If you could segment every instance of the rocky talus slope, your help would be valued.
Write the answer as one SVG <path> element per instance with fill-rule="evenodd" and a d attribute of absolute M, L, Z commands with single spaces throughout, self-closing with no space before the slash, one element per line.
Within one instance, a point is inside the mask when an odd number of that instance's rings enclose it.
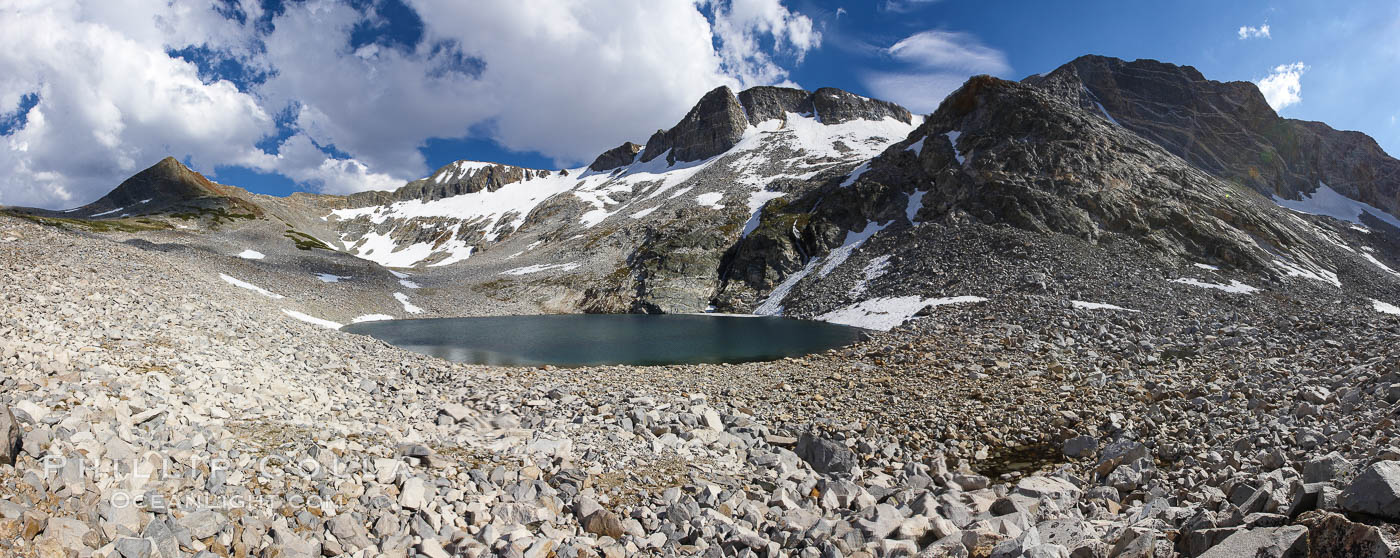
<path fill-rule="evenodd" d="M 1288 301 L 1224 293 L 1180 296 L 1170 308 L 1139 313 L 1080 307 L 1054 294 L 1067 279 L 1050 276 L 1048 292 L 1009 294 L 980 305 L 952 306 L 858 346 L 798 359 L 740 365 L 511 369 L 452 364 L 306 323 L 278 309 L 287 302 L 222 283 L 218 256 L 198 266 L 176 255 L 0 216 L 0 279 L 5 286 L 0 314 L 0 441 L 0 553 L 9 556 L 187 557 L 240 556 L 612 556 L 645 555 L 768 556 L 1390 556 L 1400 554 L 1400 455 L 1393 416 L 1400 401 L 1400 317 L 1338 305 L 1298 310 Z"/>

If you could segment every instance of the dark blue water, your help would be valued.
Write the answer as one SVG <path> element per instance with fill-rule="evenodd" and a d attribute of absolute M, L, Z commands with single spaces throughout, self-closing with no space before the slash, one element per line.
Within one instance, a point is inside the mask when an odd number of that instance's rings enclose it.
<path fill-rule="evenodd" d="M 780 318 L 691 315 L 599 315 L 577 314 L 378 321 L 347 325 L 342 331 L 371 336 L 405 349 L 458 362 L 510 366 L 582 366 L 620 364 L 649 365 L 764 361 L 815 353 L 861 341 L 866 330 L 828 323 Z"/>

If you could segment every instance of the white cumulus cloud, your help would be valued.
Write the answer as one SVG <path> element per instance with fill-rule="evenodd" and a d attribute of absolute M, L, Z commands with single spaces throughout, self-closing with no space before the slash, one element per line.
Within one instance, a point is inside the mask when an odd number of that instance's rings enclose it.
<path fill-rule="evenodd" d="M 431 138 L 489 138 L 512 150 L 540 152 L 562 164 L 585 163 L 598 153 L 627 140 L 644 142 L 652 131 L 678 121 L 704 92 L 721 85 L 739 88 L 763 84 L 792 84 L 787 69 L 821 46 L 822 34 L 810 18 L 788 8 L 782 0 L 618 0 L 602 3 L 555 0 L 477 1 L 403 0 L 422 20 L 421 40 L 407 44 L 372 42 L 351 49 L 352 34 L 385 23 L 377 8 L 392 3 L 305 0 L 268 14 L 260 0 L 170 2 L 166 0 L 10 0 L 0 4 L 0 120 L 11 114 L 27 95 L 37 95 L 39 102 L 16 120 L 24 123 L 0 138 L 0 204 L 69 207 L 95 200 L 131 174 L 171 154 L 217 179 L 216 167 L 235 166 L 275 173 L 332 193 L 392 188 L 431 171 L 419 150 Z M 200 74 L 200 68 L 170 53 L 193 47 L 265 77 L 257 80 L 231 82 Z"/>
<path fill-rule="evenodd" d="M 1301 89 L 1300 78 L 1309 68 L 1301 62 L 1294 63 L 1276 66 L 1269 75 L 1259 80 L 1256 84 L 1270 106 L 1276 111 L 1301 102 Z"/>
<path fill-rule="evenodd" d="M 1237 32 L 1239 40 L 1244 40 L 1254 38 L 1271 38 L 1270 27 L 1267 23 L 1256 27 L 1252 26 L 1241 26 Z"/>
<path fill-rule="evenodd" d="M 907 67 L 905 71 L 874 71 L 863 74 L 863 83 L 875 96 L 898 103 L 917 113 L 931 113 L 945 97 L 973 75 L 980 74 L 1003 75 L 1010 72 L 1011 68 L 1003 52 L 984 45 L 972 34 L 937 30 L 930 30 L 911 35 L 884 49 L 884 54 Z"/>

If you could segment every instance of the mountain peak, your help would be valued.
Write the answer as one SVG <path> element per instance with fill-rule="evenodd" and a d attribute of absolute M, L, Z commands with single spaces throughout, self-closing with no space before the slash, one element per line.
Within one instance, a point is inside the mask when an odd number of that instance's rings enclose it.
<path fill-rule="evenodd" d="M 1105 56 L 1089 55 L 1077 58 L 1045 76 L 1034 76 L 1024 81 L 1101 115 L 1221 179 L 1242 184 L 1268 196 L 1298 199 L 1325 184 L 1346 196 L 1394 213 L 1400 213 L 1400 163 L 1386 155 L 1374 141 L 1360 133 L 1338 131 L 1320 123 L 1283 118 L 1275 112 L 1254 83 L 1241 81 L 1223 82 L 1206 79 L 1196 68 L 1143 59 L 1130 62 Z"/>
<path fill-rule="evenodd" d="M 83 213 L 98 215 L 119 210 L 127 210 L 131 214 L 149 214 L 168 209 L 198 205 L 204 205 L 203 200 L 216 199 L 228 199 L 237 194 L 238 189 L 214 183 L 201 174 L 190 169 L 174 157 L 167 156 L 155 164 L 128 178 L 101 199 L 84 207 Z"/>

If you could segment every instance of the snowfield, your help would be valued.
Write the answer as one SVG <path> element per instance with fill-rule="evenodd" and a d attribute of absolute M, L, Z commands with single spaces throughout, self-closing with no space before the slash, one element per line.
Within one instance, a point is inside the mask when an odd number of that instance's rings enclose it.
<path fill-rule="evenodd" d="M 870 299 L 818 316 L 818 320 L 876 330 L 887 331 L 902 324 L 924 308 L 953 304 L 980 303 L 988 299 L 975 296 L 966 296 L 935 298 L 924 298 L 917 296 L 902 296 Z"/>
<path fill-rule="evenodd" d="M 226 282 L 237 287 L 253 291 L 264 296 L 275 299 L 285 298 L 283 296 L 266 290 L 257 286 L 224 274 L 220 274 L 219 277 Z"/>
<path fill-rule="evenodd" d="M 306 322 L 311 324 L 330 329 L 337 330 L 343 327 L 343 324 L 310 316 L 306 314 L 283 308 L 282 312 L 288 316 L 300 321 Z"/>
<path fill-rule="evenodd" d="M 1251 294 L 1259 291 L 1259 289 L 1232 279 L 1229 285 L 1201 281 L 1193 278 L 1180 278 L 1172 281 L 1172 282 L 1184 284 L 1202 288 L 1216 289 L 1231 293 L 1244 294 Z"/>
<path fill-rule="evenodd" d="M 252 249 L 247 249 L 237 255 L 237 257 L 244 259 L 251 260 L 261 260 L 265 258 L 265 255 Z"/>
<path fill-rule="evenodd" d="M 562 271 L 569 271 L 581 267 L 581 263 L 573 262 L 558 264 L 538 264 L 511 269 L 501 272 L 501 274 L 517 276 L 555 270 Z"/>
<path fill-rule="evenodd" d="M 403 293 L 394 293 L 393 297 L 401 303 L 405 312 L 412 314 L 419 314 L 423 312 L 423 310 L 410 302 L 409 297 Z"/>
<path fill-rule="evenodd" d="M 1379 312 L 1394 315 L 1400 315 L 1400 307 L 1378 300 L 1372 298 L 1373 309 Z"/>
<path fill-rule="evenodd" d="M 1139 310 L 1130 309 L 1110 304 L 1075 300 L 1071 300 L 1071 303 L 1074 308 L 1093 310 L 1112 310 L 1132 312 L 1139 312 Z"/>
<path fill-rule="evenodd" d="M 1369 214 L 1374 218 L 1400 229 L 1400 220 L 1386 212 L 1368 204 L 1347 197 L 1329 187 L 1324 183 L 1319 181 L 1317 190 L 1310 194 L 1304 194 L 1301 200 L 1289 200 L 1273 195 L 1273 201 L 1283 207 L 1302 213 L 1327 216 L 1358 225 L 1364 225 L 1360 218 L 1364 214 Z"/>

